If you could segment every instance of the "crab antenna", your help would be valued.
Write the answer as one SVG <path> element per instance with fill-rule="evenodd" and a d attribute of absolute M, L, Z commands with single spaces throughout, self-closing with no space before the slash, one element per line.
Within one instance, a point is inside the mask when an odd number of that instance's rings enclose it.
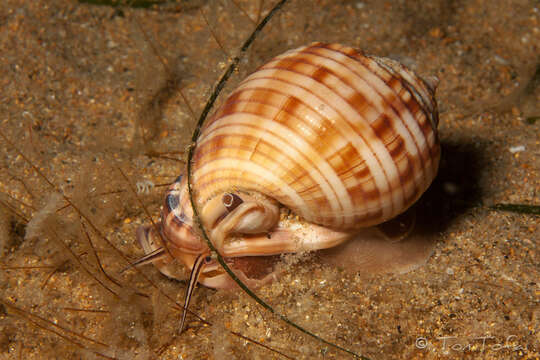
<path fill-rule="evenodd" d="M 120 273 L 122 273 L 129 269 L 133 267 L 149 264 L 154 262 L 160 259 L 166 258 L 168 255 L 163 247 L 160 247 L 138 259 L 121 270 Z"/>
<path fill-rule="evenodd" d="M 181 323 L 180 325 L 179 334 L 181 334 L 183 330 L 187 314 L 187 310 L 194 290 L 198 281 L 199 276 L 202 269 L 206 264 L 210 261 L 209 256 L 206 252 L 202 254 L 199 254 L 195 260 L 190 276 L 188 287 L 187 286 L 185 297 L 184 306 Z"/>

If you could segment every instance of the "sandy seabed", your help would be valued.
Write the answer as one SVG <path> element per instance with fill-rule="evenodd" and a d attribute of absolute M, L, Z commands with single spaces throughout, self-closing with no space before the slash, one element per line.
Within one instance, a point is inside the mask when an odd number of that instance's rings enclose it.
<path fill-rule="evenodd" d="M 197 118 L 217 79 L 260 18 L 275 3 L 243 1 L 190 1 L 162 4 L 153 8 L 117 7 L 72 1 L 9 0 L 0 2 L 0 130 L 7 139 L 0 139 L 0 359 L 279 359 L 347 359 L 353 356 L 300 333 L 275 317 L 243 293 L 198 288 L 190 308 L 209 323 L 190 317 L 187 331 L 176 337 L 180 312 L 173 302 L 182 302 L 185 284 L 167 279 L 151 266 L 120 272 L 130 262 L 143 255 L 134 237 L 137 226 L 149 222 L 140 202 L 156 220 L 165 187 L 183 171 L 185 153 Z M 406 274 L 380 274 L 327 265 L 315 255 L 283 258 L 284 275 L 276 282 L 257 291 L 275 310 L 325 339 L 371 359 L 538 359 L 540 355 L 540 295 L 539 216 L 491 210 L 495 203 L 540 204 L 540 2 L 531 0 L 419 1 L 290 1 L 263 30 L 226 88 L 225 94 L 258 65 L 283 51 L 315 41 L 343 43 L 376 55 L 396 58 L 422 75 L 437 75 L 441 81 L 437 91 L 440 113 L 441 165 L 438 178 L 419 205 L 425 212 L 416 221 L 435 246 L 426 264 Z M 56 191 L 61 190 L 83 214 L 84 220 Z M 137 186 L 149 188 L 134 196 Z"/>

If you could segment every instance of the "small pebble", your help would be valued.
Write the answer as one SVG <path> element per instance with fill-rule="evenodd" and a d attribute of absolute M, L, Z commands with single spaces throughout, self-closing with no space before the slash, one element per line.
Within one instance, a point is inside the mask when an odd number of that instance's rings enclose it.
<path fill-rule="evenodd" d="M 523 145 L 519 145 L 517 146 L 513 146 L 509 148 L 509 151 L 514 154 L 520 152 L 525 151 L 525 146 Z"/>

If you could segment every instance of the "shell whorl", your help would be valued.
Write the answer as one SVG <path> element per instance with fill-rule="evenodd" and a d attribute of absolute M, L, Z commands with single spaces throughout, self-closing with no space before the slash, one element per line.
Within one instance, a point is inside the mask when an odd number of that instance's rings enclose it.
<path fill-rule="evenodd" d="M 440 151 L 436 127 L 438 118 L 433 86 L 395 61 L 368 56 L 354 49 L 336 44 L 315 44 L 289 51 L 275 58 L 245 79 L 207 123 L 198 141 L 193 160 L 193 181 L 196 200 L 201 207 L 211 198 L 225 191 L 249 191 L 258 192 L 276 200 L 309 222 L 334 228 L 349 229 L 381 223 L 406 210 L 427 188 L 437 173 Z"/>

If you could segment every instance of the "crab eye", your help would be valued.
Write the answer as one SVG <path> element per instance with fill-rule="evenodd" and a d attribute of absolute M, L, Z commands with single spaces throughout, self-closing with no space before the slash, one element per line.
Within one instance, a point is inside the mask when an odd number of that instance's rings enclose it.
<path fill-rule="evenodd" d="M 237 208 L 241 203 L 242 205 L 243 201 L 238 195 L 231 193 L 227 193 L 222 196 L 222 200 L 223 204 L 229 213 L 230 212 Z"/>
<path fill-rule="evenodd" d="M 207 264 L 211 262 L 212 261 L 212 257 L 209 255 L 210 256 L 206 256 L 204 259 L 204 262 Z"/>
<path fill-rule="evenodd" d="M 179 199 L 177 195 L 172 194 L 168 194 L 166 198 L 166 203 L 169 210 L 169 211 L 173 211 L 178 208 L 179 204 Z"/>

